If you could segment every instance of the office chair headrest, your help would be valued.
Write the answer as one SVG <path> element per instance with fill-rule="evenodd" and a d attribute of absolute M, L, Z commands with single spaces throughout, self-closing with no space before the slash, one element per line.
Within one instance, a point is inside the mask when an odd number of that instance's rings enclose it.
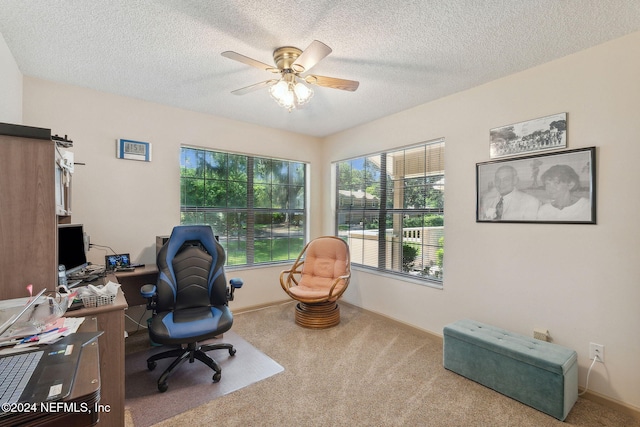
<path fill-rule="evenodd" d="M 174 293 L 174 299 L 176 295 L 175 282 L 176 278 L 173 263 L 171 262 L 186 242 L 199 242 L 212 258 L 212 262 L 208 280 L 209 288 L 210 293 L 216 278 L 224 272 L 222 268 L 216 270 L 214 267 L 219 263 L 224 263 L 224 251 L 218 251 L 218 245 L 213 234 L 211 227 L 206 225 L 187 225 L 183 226 L 175 226 L 165 248 L 161 251 L 159 255 L 164 253 L 164 259 L 168 270 L 171 277 L 168 277 L 164 272 L 160 271 L 160 278 L 170 285 Z"/>
<path fill-rule="evenodd" d="M 216 261 L 218 253 L 217 246 L 211 227 L 204 225 L 187 225 L 183 226 L 175 226 L 167 244 L 166 259 L 173 259 L 178 252 L 186 242 L 198 242 L 213 258 L 214 265 Z"/>

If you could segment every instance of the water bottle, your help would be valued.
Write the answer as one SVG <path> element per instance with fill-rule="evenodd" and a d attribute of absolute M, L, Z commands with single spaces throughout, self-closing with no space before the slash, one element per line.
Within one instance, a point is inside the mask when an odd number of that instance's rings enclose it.
<path fill-rule="evenodd" d="M 66 271 L 65 265 L 61 264 L 58 267 L 58 286 L 60 287 L 64 286 L 65 287 L 67 286 L 67 282 Z"/>

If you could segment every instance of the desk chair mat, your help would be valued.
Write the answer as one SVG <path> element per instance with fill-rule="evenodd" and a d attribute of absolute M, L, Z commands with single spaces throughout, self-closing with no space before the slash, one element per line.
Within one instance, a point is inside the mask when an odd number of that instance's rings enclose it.
<path fill-rule="evenodd" d="M 147 370 L 146 359 L 154 354 L 166 351 L 168 347 L 154 347 L 125 356 L 125 410 L 129 412 L 136 427 L 150 426 L 237 390 L 267 378 L 283 371 L 283 367 L 250 344 L 232 331 L 226 331 L 222 339 L 209 340 L 204 343 L 223 342 L 233 344 L 237 351 L 236 356 L 230 356 L 227 350 L 215 350 L 206 353 L 219 363 L 222 369 L 222 377 L 219 383 L 213 383 L 212 378 L 213 371 L 206 365 L 197 361 L 193 363 L 184 362 L 179 368 L 179 373 L 170 377 L 171 385 L 165 393 L 159 393 L 157 389 L 158 375 L 171 363 L 173 359 L 159 360 L 156 369 L 152 371 Z"/>

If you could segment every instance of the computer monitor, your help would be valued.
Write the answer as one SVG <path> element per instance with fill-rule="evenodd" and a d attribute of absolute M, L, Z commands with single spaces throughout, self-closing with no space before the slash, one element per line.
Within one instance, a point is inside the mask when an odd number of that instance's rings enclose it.
<path fill-rule="evenodd" d="M 85 249 L 85 238 L 82 224 L 60 224 L 58 227 L 58 264 L 65 265 L 67 277 L 68 275 L 78 272 L 88 266 Z"/>

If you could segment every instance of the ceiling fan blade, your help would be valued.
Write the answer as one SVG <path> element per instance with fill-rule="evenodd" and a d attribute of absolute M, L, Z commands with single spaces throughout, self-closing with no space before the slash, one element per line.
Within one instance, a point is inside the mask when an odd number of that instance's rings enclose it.
<path fill-rule="evenodd" d="M 276 79 L 273 79 L 265 81 L 255 84 L 239 89 L 230 92 L 236 95 L 243 95 L 250 92 L 270 86 L 278 82 L 280 80 Z"/>
<path fill-rule="evenodd" d="M 359 86 L 359 82 L 357 81 L 322 76 L 314 75 L 310 75 L 303 78 L 307 83 L 336 89 L 351 91 L 355 91 Z"/>
<path fill-rule="evenodd" d="M 253 59 L 235 52 L 231 51 L 226 51 L 221 53 L 221 55 L 227 58 L 238 61 L 251 66 L 267 71 L 276 73 L 281 71 L 275 67 Z"/>
<path fill-rule="evenodd" d="M 302 73 L 307 71 L 332 52 L 331 48 L 318 40 L 314 40 L 300 55 L 291 66 L 291 67 L 295 72 Z"/>

